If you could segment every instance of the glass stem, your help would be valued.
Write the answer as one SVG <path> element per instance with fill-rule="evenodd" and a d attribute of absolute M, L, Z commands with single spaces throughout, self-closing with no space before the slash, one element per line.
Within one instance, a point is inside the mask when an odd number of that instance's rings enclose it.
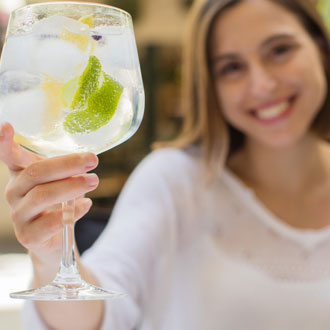
<path fill-rule="evenodd" d="M 81 282 L 81 277 L 77 265 L 75 258 L 75 254 L 74 249 L 75 245 L 74 230 L 74 217 L 75 201 L 73 200 L 62 203 L 63 220 L 62 245 L 62 256 L 59 270 L 54 281 L 57 284 L 73 284 Z"/>

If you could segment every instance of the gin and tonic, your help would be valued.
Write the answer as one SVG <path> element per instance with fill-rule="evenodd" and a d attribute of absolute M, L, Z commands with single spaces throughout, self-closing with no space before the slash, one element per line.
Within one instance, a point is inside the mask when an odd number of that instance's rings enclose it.
<path fill-rule="evenodd" d="M 144 92 L 131 17 L 128 13 L 113 7 L 102 5 L 70 2 L 52 3 L 47 2 L 22 7 L 11 14 L 0 64 L 0 122 L 11 122 L 16 131 L 15 140 L 27 149 L 46 157 L 50 157 L 72 153 L 93 152 L 97 154 L 114 147 L 133 135 L 141 123 L 144 109 Z M 81 279 L 74 259 L 73 218 L 74 201 L 63 202 L 63 253 L 60 269 L 53 283 L 42 288 L 10 294 L 13 298 L 55 300 L 68 299 L 72 300 L 91 299 L 101 299 L 119 295 L 88 284 Z"/>

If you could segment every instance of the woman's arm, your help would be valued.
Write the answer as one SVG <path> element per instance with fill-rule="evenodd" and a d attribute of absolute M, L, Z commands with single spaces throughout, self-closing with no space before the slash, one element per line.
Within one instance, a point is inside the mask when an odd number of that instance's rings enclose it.
<path fill-rule="evenodd" d="M 81 196 L 97 187 L 98 181 L 97 175 L 86 173 L 96 167 L 98 162 L 97 157 L 92 153 L 71 155 L 44 159 L 22 148 L 13 141 L 14 131 L 11 125 L 7 123 L 1 126 L 0 137 L 0 158 L 8 167 L 11 175 L 11 179 L 6 190 L 6 197 L 11 209 L 13 224 L 18 241 L 29 251 L 33 265 L 34 275 L 33 286 L 37 287 L 47 284 L 53 280 L 58 269 L 61 256 L 61 233 L 62 225 L 61 218 L 62 212 L 60 202 L 76 198 L 75 221 L 87 213 L 92 204 L 90 200 Z M 68 329 L 73 330 L 98 329 L 102 321 L 103 313 L 103 302 L 99 301 L 69 302 L 44 302 L 38 301 L 37 306 L 41 316 L 51 329 Z M 78 256 L 78 262 L 82 276 L 86 281 L 97 284 L 96 280 L 90 271 L 81 265 Z"/>
<path fill-rule="evenodd" d="M 171 164 L 172 158 L 165 152 L 156 152 L 145 159 L 130 176 L 115 206 L 110 223 L 92 247 L 78 261 L 83 278 L 92 283 L 97 283 L 106 289 L 127 293 L 126 297 L 103 302 L 98 301 L 72 302 L 36 302 L 41 317 L 51 329 L 106 329 L 125 330 L 135 328 L 138 324 L 154 317 L 154 306 L 159 301 L 165 302 L 168 291 L 163 284 L 159 288 L 159 283 L 167 283 L 170 279 L 174 263 L 177 246 L 177 220 L 175 203 L 182 197 L 178 189 L 179 181 Z M 78 197 L 96 188 L 97 183 L 85 173 L 97 166 L 97 158 L 91 154 L 81 154 L 49 159 L 35 159 L 31 162 L 17 168 L 12 174 L 12 181 L 9 185 L 7 194 L 13 213 L 13 221 L 17 236 L 21 243 L 28 248 L 34 267 L 34 285 L 38 286 L 49 283 L 54 277 L 59 264 L 61 252 L 61 213 L 60 202 L 76 198 L 76 218 L 78 219 L 88 211 L 91 201 Z M 18 154 L 28 156 L 27 152 L 12 142 L 12 128 L 5 126 L 4 135 L 7 142 L 0 139 L 0 148 L 14 149 L 7 146 L 11 143 L 18 148 Z M 0 152 L 0 156 L 10 168 L 14 162 L 19 164 L 23 157 L 4 157 Z M 30 328 L 39 322 L 35 313 Z"/>

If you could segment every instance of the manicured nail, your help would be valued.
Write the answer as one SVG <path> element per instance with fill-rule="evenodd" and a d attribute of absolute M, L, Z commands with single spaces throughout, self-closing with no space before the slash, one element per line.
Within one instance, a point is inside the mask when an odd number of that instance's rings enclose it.
<path fill-rule="evenodd" d="M 94 173 L 90 173 L 92 174 L 87 174 L 86 177 L 87 182 L 89 186 L 93 186 L 97 185 L 99 181 L 98 176 Z"/>

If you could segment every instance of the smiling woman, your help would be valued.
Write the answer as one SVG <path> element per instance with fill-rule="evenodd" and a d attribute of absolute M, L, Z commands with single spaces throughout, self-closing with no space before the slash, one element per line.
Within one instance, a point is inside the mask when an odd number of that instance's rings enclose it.
<path fill-rule="evenodd" d="M 238 102 L 237 96 L 219 100 L 225 92 L 220 87 L 220 93 L 214 93 L 213 81 L 219 86 L 219 58 L 214 58 L 216 49 L 211 47 L 209 54 L 205 53 L 205 43 L 210 48 L 211 38 L 216 39 L 217 30 L 212 28 L 217 24 L 221 26 L 225 24 L 219 17 L 218 24 L 215 15 L 223 16 L 228 11 L 237 5 L 240 1 L 208 1 L 204 7 L 202 1 L 197 1 L 191 16 L 192 29 L 186 50 L 185 70 L 184 99 L 183 106 L 189 119 L 185 121 L 185 127 L 182 139 L 178 141 L 178 146 L 193 141 L 198 142 L 202 135 L 209 136 L 207 143 L 203 138 L 205 155 L 214 170 L 219 171 L 219 162 L 223 165 L 227 158 L 227 151 L 229 142 L 229 154 L 242 146 L 243 141 L 245 141 L 244 134 L 230 122 L 226 125 L 223 117 L 214 114 L 213 108 L 223 108 L 225 102 L 229 100 Z M 272 35 L 263 34 L 265 39 L 258 41 L 265 43 L 263 49 L 259 49 L 259 59 L 255 58 L 255 62 L 263 60 L 260 66 L 249 66 L 243 61 L 242 54 L 226 54 L 237 56 L 226 66 L 221 65 L 227 78 L 232 79 L 243 72 L 249 70 L 249 79 L 254 79 L 254 74 L 260 74 L 262 88 L 273 88 L 275 81 L 271 79 L 269 63 L 279 63 L 275 68 L 281 69 L 279 61 L 283 60 L 293 54 L 300 54 L 300 60 L 304 61 L 297 38 L 293 38 L 292 31 L 284 31 L 291 28 L 286 26 L 286 21 L 293 19 L 290 25 L 295 24 L 297 29 L 303 30 L 304 34 L 297 37 L 304 38 L 305 43 L 312 43 L 312 49 L 306 51 L 313 52 L 318 51 L 317 57 L 313 56 L 314 62 L 321 57 L 325 61 L 319 61 L 318 66 L 322 65 L 319 79 L 329 81 L 328 59 L 329 49 L 326 27 L 315 9 L 316 1 L 302 1 L 250 1 L 246 4 L 255 9 L 255 13 L 247 11 L 246 16 L 242 17 L 242 12 L 232 15 L 235 20 L 229 30 L 223 30 L 225 40 L 214 41 L 218 47 L 225 47 L 224 43 L 231 39 L 244 42 L 247 50 L 251 50 L 251 36 L 258 38 L 267 26 L 266 17 L 277 24 L 278 31 Z M 330 119 L 329 111 L 319 111 L 313 123 L 313 129 L 324 138 L 328 137 L 329 131 L 328 123 Z M 272 109 L 268 113 L 257 111 L 261 117 L 273 117 L 272 113 L 282 112 L 283 102 L 279 108 Z M 268 101 L 277 103 L 282 101 L 280 94 L 277 101 L 274 94 L 273 100 L 266 100 L 266 109 L 268 105 Z M 263 15 L 261 10 L 270 3 L 272 8 Z M 309 62 L 305 61 L 306 69 L 313 71 L 314 67 Z M 283 95 L 291 104 L 295 96 Z M 267 71 L 259 69 L 267 64 Z M 328 105 L 328 95 L 323 103 Z M 271 9 L 275 9 L 278 16 L 274 15 Z M 202 120 L 204 112 L 209 115 Z M 212 78 L 209 74 L 209 66 L 212 72 Z M 194 79 L 197 74 L 201 79 Z M 224 127 L 219 131 L 219 125 Z M 252 93 L 259 92 L 258 88 Z M 201 16 L 199 10 L 204 11 Z M 309 76 L 307 72 L 301 74 Z M 280 21 L 284 24 L 280 27 Z M 264 61 L 268 59 L 268 64 Z M 312 78 L 316 76 L 312 74 Z"/>
<path fill-rule="evenodd" d="M 255 0 L 243 2 L 237 10 L 228 11 L 215 21 L 210 40 L 210 56 L 218 103 L 221 104 L 225 119 L 234 127 L 239 130 L 246 136 L 245 143 L 247 148 L 254 148 L 255 143 L 274 148 L 289 147 L 301 140 L 309 140 L 308 132 L 311 123 L 318 113 L 325 100 L 327 86 L 320 47 L 307 32 L 297 16 L 276 3 L 268 3 L 262 0 Z"/>

